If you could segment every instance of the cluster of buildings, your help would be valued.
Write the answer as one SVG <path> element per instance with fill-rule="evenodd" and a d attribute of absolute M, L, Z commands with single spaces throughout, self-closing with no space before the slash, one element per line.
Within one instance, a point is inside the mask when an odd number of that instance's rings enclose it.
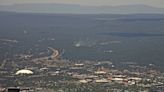
<path fill-rule="evenodd" d="M 53 51 L 53 55 L 51 55 L 52 58 L 47 57 L 35 59 L 22 59 L 22 65 L 19 61 L 20 66 L 16 63 L 12 62 L 12 64 L 7 64 L 7 67 L 12 67 L 14 66 L 13 70 L 4 68 L 5 64 L 4 62 L 3 67 L 0 68 L 0 92 L 6 92 L 8 91 L 3 89 L 5 88 L 9 89 L 9 90 L 8 92 L 41 92 L 46 89 L 47 90 L 51 90 L 48 92 L 96 92 L 94 89 L 98 90 L 97 92 L 152 92 L 164 92 L 164 73 L 157 68 L 154 64 L 150 64 L 145 66 L 137 64 L 133 62 L 118 63 L 113 63 L 110 61 L 90 61 L 85 60 L 75 61 L 59 59 L 56 59 L 58 52 L 55 50 L 51 48 Z M 10 91 L 10 90 L 14 88 L 18 90 L 16 91 Z M 26 63 L 27 64 L 23 65 L 25 61 Z"/>
<path fill-rule="evenodd" d="M 126 68 L 116 67 L 111 63 L 101 61 L 103 62 L 99 62 L 96 64 L 90 65 L 91 66 L 87 68 L 86 69 L 85 64 L 76 64 L 70 69 L 76 70 L 76 72 L 72 72 L 72 77 L 79 80 L 79 83 L 111 83 L 120 84 L 125 86 L 129 86 L 133 85 L 141 87 L 145 87 L 147 88 L 155 86 L 163 86 L 164 84 L 163 77 L 164 79 L 163 73 L 162 73 L 157 70 L 156 70 L 154 65 L 150 65 L 142 67 L 142 66 L 130 64 L 131 65 L 126 65 L 125 64 Z M 86 73 L 81 73 L 81 71 L 84 71 L 84 69 Z M 88 71 L 89 69 L 89 73 L 87 73 Z M 88 65 L 90 64 L 86 64 Z"/>
<path fill-rule="evenodd" d="M 125 88 L 127 92 L 130 92 L 130 90 L 134 91 L 139 90 L 141 90 L 137 92 L 150 92 L 151 88 L 154 88 L 151 90 L 162 90 L 158 92 L 162 92 L 164 88 L 164 73 L 161 72 L 156 69 L 155 65 L 141 66 L 140 66 L 136 64 L 125 64 L 119 65 L 119 66 L 109 61 L 105 61 L 97 62 L 91 61 L 71 62 L 67 60 L 56 60 L 55 63 L 49 66 L 43 67 L 39 66 L 29 67 L 15 71 L 14 73 L 7 76 L 6 74 L 6 79 L 10 79 L 13 80 L 13 83 L 8 83 L 13 85 L 14 86 L 23 87 L 27 86 L 30 89 L 35 89 L 34 86 L 36 86 L 36 88 L 40 88 L 40 89 L 49 87 L 52 88 L 56 86 L 59 86 L 57 90 L 62 90 L 60 87 L 59 85 L 63 86 L 68 85 L 76 84 L 77 85 L 100 85 L 104 87 L 104 89 L 108 90 L 108 91 L 113 89 L 114 90 L 119 89 L 116 91 L 109 91 L 112 92 L 124 92 Z M 21 91 L 24 92 L 30 92 L 30 91 L 26 89 L 26 91 Z M 132 90 L 131 87 L 135 87 Z M 59 64 L 59 66 L 56 65 Z M 33 91 L 35 90 L 30 90 Z"/>

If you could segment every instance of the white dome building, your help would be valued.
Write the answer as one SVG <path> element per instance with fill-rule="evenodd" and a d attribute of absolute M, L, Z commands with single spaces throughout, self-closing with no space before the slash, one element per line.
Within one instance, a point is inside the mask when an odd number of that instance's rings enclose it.
<path fill-rule="evenodd" d="M 34 73 L 30 70 L 24 69 L 23 69 L 21 70 L 20 70 L 15 73 L 17 75 L 22 74 L 26 74 L 29 75 Z"/>

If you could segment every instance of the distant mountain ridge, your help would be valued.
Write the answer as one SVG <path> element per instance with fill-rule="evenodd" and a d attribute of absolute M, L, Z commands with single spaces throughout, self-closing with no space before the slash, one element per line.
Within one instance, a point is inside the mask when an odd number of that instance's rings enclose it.
<path fill-rule="evenodd" d="M 112 6 L 87 6 L 72 4 L 14 4 L 16 5 L 0 6 L 0 11 L 7 11 L 22 12 L 39 13 L 65 13 L 82 14 L 128 14 L 145 13 L 149 13 L 164 14 L 164 9 L 150 6 L 146 5 L 139 4 L 133 5 L 128 5 Z"/>

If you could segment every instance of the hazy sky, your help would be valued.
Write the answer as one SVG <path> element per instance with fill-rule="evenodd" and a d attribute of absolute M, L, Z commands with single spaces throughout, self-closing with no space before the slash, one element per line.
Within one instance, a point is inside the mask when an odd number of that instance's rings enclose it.
<path fill-rule="evenodd" d="M 156 7 L 160 7 L 164 8 L 164 0 L 0 0 L 0 5 L 7 5 L 11 4 L 26 3 L 60 3 L 71 4 L 75 4 L 90 5 L 113 5 L 113 6 L 117 5 L 121 5 L 136 4 L 144 4 L 154 6 Z"/>

